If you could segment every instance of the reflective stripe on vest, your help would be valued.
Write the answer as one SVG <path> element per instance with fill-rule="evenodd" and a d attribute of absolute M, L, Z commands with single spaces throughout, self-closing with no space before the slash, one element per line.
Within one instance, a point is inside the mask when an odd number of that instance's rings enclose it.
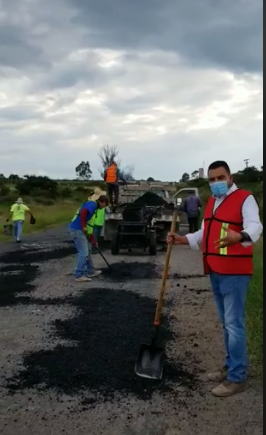
<path fill-rule="evenodd" d="M 229 225 L 228 223 L 223 223 L 221 227 L 220 238 L 221 239 L 227 237 L 228 233 Z M 228 251 L 227 247 L 221 247 L 220 250 L 220 255 L 227 255 L 228 253 Z"/>
<path fill-rule="evenodd" d="M 96 212 L 95 212 L 90 220 L 88 221 L 86 226 L 88 235 L 94 234 L 93 233 L 93 231 L 95 223 L 96 216 Z"/>
<path fill-rule="evenodd" d="M 116 183 L 118 181 L 117 172 L 117 166 L 113 165 L 107 169 L 106 176 L 106 182 L 109 183 Z"/>

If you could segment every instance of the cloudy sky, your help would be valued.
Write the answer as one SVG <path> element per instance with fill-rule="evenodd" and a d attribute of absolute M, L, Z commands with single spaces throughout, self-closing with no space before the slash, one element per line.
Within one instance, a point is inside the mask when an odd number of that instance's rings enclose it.
<path fill-rule="evenodd" d="M 235 171 L 244 167 L 244 158 L 250 158 L 252 165 L 262 166 L 263 113 L 262 102 L 262 22 L 263 0 L 39 0 L 0 0 L 0 173 L 43 174 L 53 177 L 75 177 L 74 167 L 82 160 L 90 160 L 95 178 L 99 177 L 99 149 L 103 144 L 118 145 L 123 165 L 134 165 L 136 178 L 154 177 L 166 180 L 178 180 L 184 172 L 191 172 L 217 159 L 226 159 Z"/>

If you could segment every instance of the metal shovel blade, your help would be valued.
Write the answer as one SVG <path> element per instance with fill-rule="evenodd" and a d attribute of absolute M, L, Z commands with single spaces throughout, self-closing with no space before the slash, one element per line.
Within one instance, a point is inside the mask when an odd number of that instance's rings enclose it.
<path fill-rule="evenodd" d="M 163 376 L 163 371 L 165 356 L 165 350 L 164 348 L 152 345 L 148 345 L 142 344 L 135 366 L 135 373 L 139 376 L 143 378 L 158 380 L 161 380 Z"/>

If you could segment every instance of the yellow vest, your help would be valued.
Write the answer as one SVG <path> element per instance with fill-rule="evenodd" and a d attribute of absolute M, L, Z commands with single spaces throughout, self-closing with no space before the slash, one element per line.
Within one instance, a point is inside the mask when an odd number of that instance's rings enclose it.
<path fill-rule="evenodd" d="M 92 216 L 90 220 L 88 221 L 86 226 L 88 235 L 92 235 L 93 233 L 93 229 L 94 227 L 97 214 L 97 209 L 94 214 Z M 72 220 L 72 222 L 76 220 L 75 219 L 80 215 L 81 206 L 77 211 L 75 215 Z M 96 201 L 91 201 L 94 202 L 96 203 Z"/>
<path fill-rule="evenodd" d="M 106 209 L 104 208 L 102 209 L 98 209 L 96 213 L 96 216 L 94 225 L 102 227 L 103 226 L 104 226 L 106 211 Z"/>

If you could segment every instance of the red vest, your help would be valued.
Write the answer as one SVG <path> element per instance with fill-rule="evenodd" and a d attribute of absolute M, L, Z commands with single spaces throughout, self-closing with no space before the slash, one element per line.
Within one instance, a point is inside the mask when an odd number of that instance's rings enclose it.
<path fill-rule="evenodd" d="M 204 257 L 204 270 L 207 275 L 212 271 L 220 274 L 231 275 L 253 275 L 253 245 L 249 247 L 245 247 L 240 243 L 234 246 L 223 248 L 215 248 L 217 240 L 226 236 L 229 229 L 239 233 L 244 231 L 243 224 L 242 208 L 245 200 L 252 194 L 245 190 L 239 189 L 228 196 L 214 212 L 215 200 L 212 196 L 206 207 L 204 217 L 203 255 Z"/>

